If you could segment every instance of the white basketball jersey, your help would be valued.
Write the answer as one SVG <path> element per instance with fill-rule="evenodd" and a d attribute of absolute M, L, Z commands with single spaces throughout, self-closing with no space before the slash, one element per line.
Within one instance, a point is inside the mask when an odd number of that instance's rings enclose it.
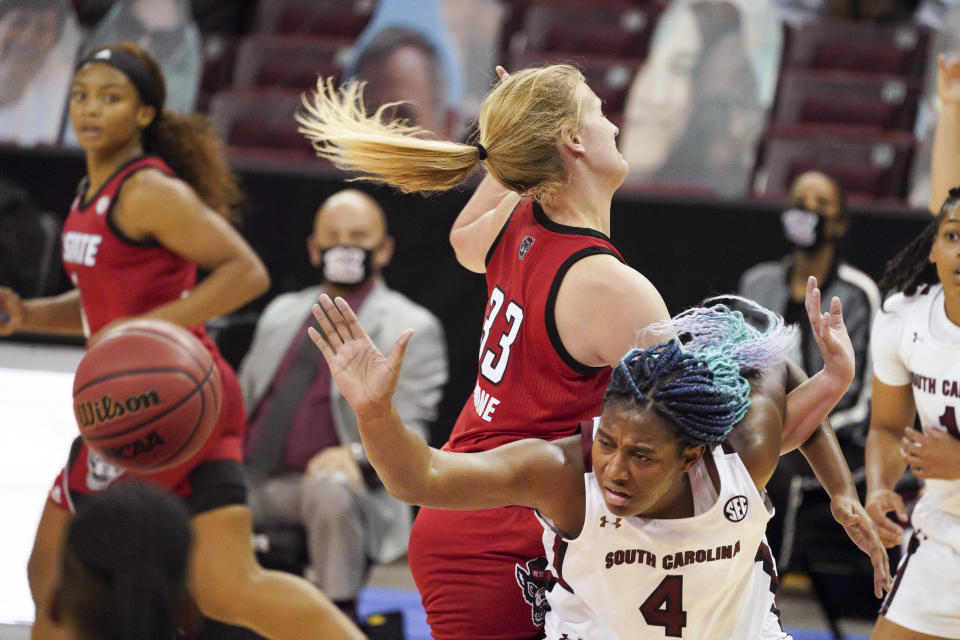
<path fill-rule="evenodd" d="M 575 540 L 563 539 L 543 517 L 545 551 L 556 583 L 547 595 L 551 610 L 547 613 L 545 627 L 547 640 L 598 640 L 680 638 L 695 640 L 754 640 L 760 637 L 764 621 L 773 604 L 773 561 L 763 537 L 771 513 L 738 455 L 717 447 L 712 451 L 720 481 L 719 493 L 713 486 L 706 464 L 701 458 L 688 473 L 694 495 L 695 515 L 689 518 L 657 520 L 615 516 L 608 511 L 593 471 L 585 473 L 586 507 L 583 530 Z"/>
<path fill-rule="evenodd" d="M 876 376 L 884 383 L 899 386 L 911 384 L 918 417 L 924 431 L 942 430 L 959 439 L 958 423 L 960 408 L 960 329 L 946 318 L 942 286 L 936 285 L 914 296 L 906 297 L 901 294 L 891 297 L 884 305 L 886 311 L 879 312 L 875 321 L 871 340 L 874 357 L 882 360 L 875 367 Z M 925 491 L 912 516 L 913 525 L 929 536 L 938 538 L 960 550 L 960 480 L 945 480 L 927 479 L 925 483 Z"/>

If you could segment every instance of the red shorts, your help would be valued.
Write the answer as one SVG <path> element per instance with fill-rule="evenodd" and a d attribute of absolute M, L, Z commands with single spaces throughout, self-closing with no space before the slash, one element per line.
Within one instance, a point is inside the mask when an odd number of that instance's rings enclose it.
<path fill-rule="evenodd" d="M 79 436 L 73 443 L 67 463 L 58 475 L 49 494 L 50 501 L 61 508 L 73 511 L 78 500 L 82 500 L 83 496 L 101 491 L 114 481 L 133 479 L 154 483 L 185 499 L 195 513 L 230 504 L 245 504 L 245 489 L 242 467 L 242 448 L 246 422 L 246 413 L 238 380 L 233 370 L 213 348 L 213 353 L 222 382 L 222 408 L 215 430 L 198 454 L 180 466 L 155 474 L 137 474 L 108 463 L 87 447 Z"/>
<path fill-rule="evenodd" d="M 410 568 L 421 596 L 433 637 L 438 640 L 459 640 L 478 638 L 486 640 L 524 640 L 543 637 L 542 626 L 547 604 L 543 595 L 545 559 L 542 540 L 543 529 L 530 508 L 513 506 L 479 511 L 449 511 L 421 508 L 414 523 L 408 550 Z"/>

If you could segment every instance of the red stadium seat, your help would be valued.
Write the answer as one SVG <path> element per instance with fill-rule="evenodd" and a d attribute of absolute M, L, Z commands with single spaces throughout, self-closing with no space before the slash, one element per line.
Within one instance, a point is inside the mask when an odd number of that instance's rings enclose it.
<path fill-rule="evenodd" d="M 814 169 L 826 172 L 839 181 L 852 201 L 904 200 L 905 196 L 909 165 L 915 145 L 913 135 L 903 132 L 872 133 L 834 127 L 780 124 L 771 126 L 761 143 L 758 163 L 754 178 L 754 194 L 759 197 L 786 196 L 795 177 L 801 173 Z"/>
<path fill-rule="evenodd" d="M 775 108 L 771 120 L 778 123 L 799 123 L 837 125 L 881 131 L 895 129 L 909 132 L 913 129 L 919 92 L 919 83 L 899 76 L 857 74 L 844 72 L 791 69 L 781 74 Z"/>
<path fill-rule="evenodd" d="M 375 3 L 371 0 L 271 0 L 258 3 L 254 31 L 262 33 L 279 33 L 320 36 L 335 36 L 353 40 L 359 35 L 371 18 Z"/>
<path fill-rule="evenodd" d="M 783 65 L 785 69 L 799 68 L 877 73 L 919 78 L 923 72 L 930 35 L 926 28 L 912 24 L 883 25 L 857 22 L 817 21 L 808 22 L 791 31 Z"/>
<path fill-rule="evenodd" d="M 515 53 L 508 58 L 508 69 L 516 69 L 545 64 L 564 63 L 572 64 L 582 71 L 588 84 L 604 103 L 604 112 L 613 123 L 620 126 L 628 88 L 644 59 L 637 57 L 625 58 L 597 55 L 571 55 L 548 52 L 537 51 Z"/>
<path fill-rule="evenodd" d="M 342 73 L 343 65 L 352 43 L 351 39 L 337 38 L 307 38 L 299 36 L 256 35 L 245 38 L 239 48 L 233 79 L 234 87 L 277 87 L 301 90 L 308 90 L 315 87 L 319 76 L 332 77 L 338 83 Z"/>
<path fill-rule="evenodd" d="M 515 28 L 509 38 L 509 52 L 536 51 L 567 54 L 592 54 L 619 57 L 641 57 L 645 55 L 650 32 L 661 7 L 659 2 L 632 0 L 595 0 L 588 2 L 581 0 L 524 0 L 515 3 L 513 20 Z"/>
<path fill-rule="evenodd" d="M 201 112 L 208 112 L 210 100 L 213 94 L 229 85 L 236 57 L 238 45 L 236 38 L 214 33 L 204 35 L 202 46 L 202 61 L 201 80 L 198 98 L 197 110 Z"/>
<path fill-rule="evenodd" d="M 307 160 L 315 157 L 309 143 L 299 132 L 293 116 L 301 104 L 301 91 L 292 92 L 274 89 L 228 89 L 215 94 L 211 101 L 210 113 L 215 131 L 227 144 L 231 152 L 255 155 L 265 153 L 269 155 L 281 152 L 286 157 L 296 160 Z"/>

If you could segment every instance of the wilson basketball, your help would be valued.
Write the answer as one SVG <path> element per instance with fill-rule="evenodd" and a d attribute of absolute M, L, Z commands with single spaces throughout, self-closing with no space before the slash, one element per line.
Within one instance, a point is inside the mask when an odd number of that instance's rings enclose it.
<path fill-rule="evenodd" d="M 81 434 L 87 445 L 110 463 L 139 472 L 151 473 L 165 470 L 185 462 L 197 453 L 213 431 L 219 415 L 221 400 L 221 380 L 210 353 L 192 333 L 167 321 L 142 319 L 128 322 L 108 331 L 85 354 L 76 371 L 73 392 L 75 414 Z"/>

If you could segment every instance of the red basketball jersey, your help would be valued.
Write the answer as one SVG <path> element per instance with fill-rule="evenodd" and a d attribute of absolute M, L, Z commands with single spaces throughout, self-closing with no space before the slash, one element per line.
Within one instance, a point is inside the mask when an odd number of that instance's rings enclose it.
<path fill-rule="evenodd" d="M 124 181 L 135 172 L 148 168 L 157 169 L 171 176 L 176 174 L 160 157 L 142 156 L 123 165 L 108 179 L 96 193 L 85 196 L 87 179 L 83 180 L 64 226 L 62 237 L 62 257 L 64 267 L 72 282 L 80 290 L 85 332 L 90 335 L 117 318 L 136 316 L 183 296 L 193 288 L 196 278 L 196 266 L 152 241 L 134 241 L 124 236 L 113 224 L 112 213 L 116 198 Z"/>
<path fill-rule="evenodd" d="M 610 254 L 622 261 L 622 257 L 605 234 L 595 230 L 561 225 L 550 220 L 535 199 L 525 199 L 517 205 L 487 254 L 486 269 L 488 299 L 479 352 L 479 369 L 473 394 L 462 409 L 445 449 L 460 451 L 487 450 L 508 442 L 531 437 L 551 440 L 573 434 L 581 421 L 597 415 L 609 376 L 609 368 L 585 366 L 573 359 L 561 343 L 555 322 L 554 307 L 560 285 L 569 268 L 580 259 L 597 254 Z"/>
<path fill-rule="evenodd" d="M 114 320 L 139 315 L 185 295 L 193 288 L 196 278 L 196 266 L 152 241 L 138 242 L 125 237 L 114 225 L 111 217 L 114 204 L 123 182 L 136 171 L 152 167 L 176 178 L 174 171 L 158 156 L 141 156 L 121 166 L 96 193 L 90 195 L 85 199 L 87 179 L 83 180 L 64 226 L 62 238 L 62 257 L 65 270 L 80 293 L 85 334 L 91 335 Z M 222 407 L 215 431 L 198 454 L 182 465 L 163 472 L 141 476 L 107 465 L 82 442 L 67 468 L 62 471 L 49 498 L 62 509 L 70 506 L 69 493 L 89 493 L 101 490 L 121 473 L 126 477 L 144 477 L 183 496 L 190 495 L 192 490 L 186 478 L 200 463 L 218 460 L 242 461 L 242 445 L 246 422 L 240 387 L 232 368 L 223 359 L 216 345 L 200 324 L 190 329 L 210 352 L 218 368 L 223 386 Z"/>

